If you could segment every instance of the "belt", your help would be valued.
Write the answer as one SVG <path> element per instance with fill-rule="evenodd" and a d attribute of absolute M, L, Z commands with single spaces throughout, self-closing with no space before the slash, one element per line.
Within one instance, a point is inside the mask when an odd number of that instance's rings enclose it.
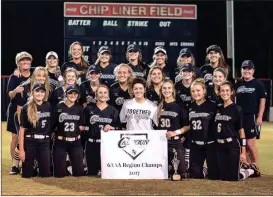
<path fill-rule="evenodd" d="M 174 136 L 176 137 L 172 137 L 168 140 L 178 140 L 179 138 L 179 136 Z"/>
<path fill-rule="evenodd" d="M 80 139 L 80 135 L 76 136 L 78 137 L 70 137 L 58 136 L 57 138 L 58 140 L 62 140 L 72 142 L 77 140 Z"/>
<path fill-rule="evenodd" d="M 210 141 L 206 142 L 202 141 L 192 141 L 192 143 L 194 143 L 198 145 L 202 145 L 215 143 L 213 142 L 215 141 Z"/>
<path fill-rule="evenodd" d="M 44 139 L 49 138 L 49 135 L 43 135 L 37 134 L 33 134 L 31 135 L 27 135 L 24 137 L 28 138 L 39 139 Z"/>
<path fill-rule="evenodd" d="M 101 142 L 101 139 L 96 139 L 88 138 L 89 143 L 90 142 L 94 142 L 99 143 Z"/>
<path fill-rule="evenodd" d="M 217 139 L 217 142 L 222 144 L 227 143 L 232 141 L 234 140 L 230 137 L 231 138 L 221 139 Z"/>

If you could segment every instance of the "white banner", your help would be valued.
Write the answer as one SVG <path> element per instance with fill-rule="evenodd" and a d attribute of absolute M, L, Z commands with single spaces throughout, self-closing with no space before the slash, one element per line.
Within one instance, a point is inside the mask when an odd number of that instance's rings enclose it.
<path fill-rule="evenodd" d="M 168 179 L 168 153 L 167 144 L 166 131 L 160 130 L 155 130 L 151 131 L 117 131 L 101 132 L 101 171 L 103 179 Z"/>

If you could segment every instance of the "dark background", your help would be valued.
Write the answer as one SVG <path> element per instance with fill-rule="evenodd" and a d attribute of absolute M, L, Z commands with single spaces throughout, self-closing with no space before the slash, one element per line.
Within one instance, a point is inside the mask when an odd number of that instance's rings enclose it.
<path fill-rule="evenodd" d="M 21 51 L 27 51 L 34 56 L 33 66 L 44 65 L 45 56 L 48 51 L 53 50 L 59 53 L 61 64 L 64 56 L 63 7 L 63 1 L 49 1 L 45 2 L 41 1 L 11 1 L 2 1 L 2 69 L 2 75 L 8 75 L 12 73 L 15 67 L 15 54 Z M 273 15 L 273 2 L 268 1 L 234 1 L 235 23 L 235 56 L 237 73 L 239 73 L 241 62 L 246 59 L 252 59 L 256 66 L 256 77 L 261 78 L 272 78 L 273 74 L 272 64 L 273 46 L 273 41 L 272 37 L 273 33 L 272 23 Z M 226 1 L 183 1 L 183 5 L 188 3 L 197 5 L 198 23 L 197 53 L 195 54 L 197 58 L 197 65 L 203 65 L 205 56 L 205 50 L 209 45 L 214 44 L 221 46 L 226 57 Z M 177 3 L 182 1 L 174 1 L 169 0 L 167 3 Z M 164 3 L 164 1 L 157 1 L 157 3 Z M 124 1 L 115 1 L 118 2 L 126 2 Z"/>

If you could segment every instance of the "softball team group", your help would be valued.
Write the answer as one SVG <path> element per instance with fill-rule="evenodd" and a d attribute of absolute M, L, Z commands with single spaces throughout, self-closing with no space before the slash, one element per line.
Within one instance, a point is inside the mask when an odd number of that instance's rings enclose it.
<path fill-rule="evenodd" d="M 107 46 L 100 47 L 97 61 L 91 65 L 83 59 L 83 45 L 78 42 L 73 42 L 68 51 L 71 61 L 65 63 L 60 67 L 57 52 L 49 51 L 46 56 L 46 66 L 31 67 L 32 57 L 28 52 L 21 52 L 16 55 L 16 63 L 17 67 L 9 79 L 7 91 L 10 101 L 8 109 L 7 131 L 13 133 L 10 148 L 12 163 L 10 174 L 21 174 L 25 178 L 36 176 L 45 177 L 52 176 L 57 177 L 90 175 L 95 176 L 101 174 L 100 154 L 101 132 L 114 132 L 114 130 L 167 130 L 168 148 L 169 178 L 174 172 L 172 161 L 174 156 L 173 148 L 177 151 L 177 156 L 180 161 L 178 171 L 182 178 L 191 178 L 235 181 L 247 178 L 260 176 L 258 160 L 258 152 L 255 142 L 260 136 L 260 128 L 265 106 L 266 93 L 262 82 L 254 78 L 255 67 L 251 60 L 244 61 L 241 66 L 241 77 L 232 85 L 228 80 L 229 68 L 226 64 L 221 48 L 215 45 L 209 46 L 206 51 L 207 55 L 207 63 L 200 68 L 195 66 L 195 59 L 190 49 L 186 48 L 181 49 L 177 61 L 177 66 L 167 64 L 167 51 L 162 47 L 155 47 L 153 57 L 153 61 L 150 65 L 143 62 L 140 48 L 135 43 L 128 46 L 126 56 L 128 63 L 122 63 L 118 65 L 111 63 L 111 49 Z M 18 166 L 22 160 L 22 167 Z"/>

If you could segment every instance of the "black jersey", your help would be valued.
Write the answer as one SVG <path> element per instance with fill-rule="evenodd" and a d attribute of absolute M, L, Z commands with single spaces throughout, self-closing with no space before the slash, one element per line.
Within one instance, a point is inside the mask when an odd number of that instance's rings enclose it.
<path fill-rule="evenodd" d="M 144 77 L 142 78 L 146 79 L 148 74 L 149 70 L 148 66 L 144 63 L 140 62 L 138 65 L 134 65 L 130 63 L 127 64 L 132 68 L 132 69 L 134 73 L 135 76 L 138 77 Z"/>
<path fill-rule="evenodd" d="M 50 85 L 51 89 L 50 87 L 51 91 L 53 91 L 58 87 L 59 83 L 58 79 L 55 73 L 48 72 L 49 79 Z"/>
<path fill-rule="evenodd" d="M 174 131 L 183 127 L 189 125 L 188 111 L 183 107 L 179 106 L 174 100 L 174 102 L 168 103 L 164 102 L 163 105 L 161 113 L 161 117 L 160 115 L 159 120 L 158 129 L 161 130 Z M 173 139 L 169 140 L 169 144 L 176 143 L 172 140 L 174 139 L 176 140 L 181 138 L 181 135 L 180 135 L 176 137 L 178 138 L 171 138 Z"/>
<path fill-rule="evenodd" d="M 23 106 L 27 103 L 28 98 L 29 98 L 31 93 L 30 88 L 30 84 L 25 85 L 23 87 L 24 89 L 22 93 L 18 94 L 16 94 L 17 105 L 22 107 Z"/>
<path fill-rule="evenodd" d="M 266 98 L 266 94 L 267 94 L 263 83 L 259 80 L 258 79 L 254 79 L 250 81 L 245 81 L 243 80 L 239 81 L 235 84 L 236 94 L 236 101 L 238 105 L 242 107 L 243 113 L 250 114 L 258 114 L 259 108 L 260 99 L 262 98 Z"/>
<path fill-rule="evenodd" d="M 8 94 L 11 90 L 12 91 L 18 86 L 28 80 L 29 77 L 26 77 L 22 76 L 18 77 L 12 74 L 13 75 L 10 75 L 8 82 L 7 88 L 7 92 Z M 17 95 L 12 99 L 10 99 L 10 104 L 15 107 L 17 107 L 17 102 L 18 104 L 17 98 L 18 100 L 17 94 L 20 96 L 22 95 L 19 93 L 15 94 Z"/>
<path fill-rule="evenodd" d="M 112 84 L 110 88 L 110 104 L 114 107 L 120 112 L 121 109 L 123 104 L 125 101 L 126 100 L 131 98 L 129 94 L 128 89 L 125 91 L 121 88 L 119 82 L 115 82 L 117 83 Z"/>
<path fill-rule="evenodd" d="M 209 64 L 205 64 L 207 65 L 203 65 L 200 69 L 201 77 L 203 77 L 207 86 L 212 86 L 213 84 L 212 80 L 213 76 L 214 68 Z"/>
<path fill-rule="evenodd" d="M 56 88 L 52 93 L 51 97 L 50 102 L 52 106 L 52 107 L 56 106 L 59 102 L 64 100 L 65 92 L 64 87 L 58 87 L 60 88 Z"/>
<path fill-rule="evenodd" d="M 214 86 L 208 86 L 207 89 L 207 93 L 206 98 L 211 101 L 216 103 L 217 107 L 219 107 L 223 106 L 224 102 L 220 95 L 217 95 L 214 89 Z"/>
<path fill-rule="evenodd" d="M 216 104 L 208 100 L 205 101 L 205 102 L 200 105 L 197 105 L 196 102 L 192 103 L 189 109 L 190 132 L 191 138 L 194 141 L 214 141 L 214 134 L 212 128 L 216 112 Z"/>
<path fill-rule="evenodd" d="M 120 129 L 121 127 L 120 128 L 119 112 L 113 107 L 109 105 L 105 108 L 106 109 L 100 110 L 96 105 L 92 106 L 87 106 L 84 110 L 84 118 L 85 126 L 89 127 L 88 133 L 87 131 L 87 136 L 94 139 L 100 139 L 100 132 L 104 127 L 106 125 L 112 125 L 110 126 L 117 128 L 115 129 Z"/>
<path fill-rule="evenodd" d="M 222 106 L 218 109 L 215 117 L 215 121 L 213 129 L 215 134 L 216 139 L 223 139 L 231 137 L 231 138 L 235 138 L 239 139 L 240 138 L 239 134 L 239 130 L 244 127 L 243 126 L 243 115 L 241 107 L 233 103 L 232 104 L 226 107 Z"/>
<path fill-rule="evenodd" d="M 157 105 L 160 103 L 160 97 L 155 90 L 152 84 L 151 86 L 146 89 L 146 98 L 148 99 Z"/>
<path fill-rule="evenodd" d="M 184 103 L 184 104 L 187 108 L 188 110 L 190 105 L 193 101 L 193 100 L 191 96 L 190 89 L 190 85 L 189 87 L 185 87 L 183 83 L 181 82 L 183 81 L 178 81 L 180 82 L 175 83 L 176 96 L 176 101 L 182 103 L 180 102 Z"/>
<path fill-rule="evenodd" d="M 82 83 L 81 82 L 80 89 L 80 97 L 79 101 L 81 105 L 85 103 L 88 105 L 92 105 L 96 104 L 95 93 L 91 87 L 90 85 L 90 81 L 88 81 L 90 80 L 86 81 Z"/>
<path fill-rule="evenodd" d="M 58 103 L 54 110 L 53 119 L 54 123 L 54 127 L 57 126 L 56 136 L 73 137 L 79 136 L 80 132 L 79 126 L 84 126 L 83 111 L 83 109 L 81 105 L 77 103 L 76 102 L 73 106 L 69 107 L 64 103 L 66 102 L 62 102 Z"/>
<path fill-rule="evenodd" d="M 82 71 L 80 68 L 80 64 L 81 63 L 77 64 L 72 61 L 68 61 L 70 62 L 65 62 L 61 67 L 61 73 L 63 74 L 66 69 L 69 68 L 73 68 L 77 70 L 78 72 Z M 81 73 L 80 77 L 79 75 L 81 82 L 86 81 L 86 75 L 87 74 Z M 89 68 L 89 63 L 88 66 Z"/>
<path fill-rule="evenodd" d="M 109 87 L 113 84 L 115 79 L 114 70 L 115 69 L 117 65 L 113 63 L 109 63 L 105 68 L 101 67 L 98 63 L 98 65 L 95 65 L 98 70 L 98 73 L 99 71 L 101 75 L 100 78 L 100 82 L 108 86 Z"/>
<path fill-rule="evenodd" d="M 21 112 L 20 121 L 20 126 L 26 129 L 25 134 L 29 134 L 31 135 L 36 134 L 45 135 L 49 135 L 51 131 L 51 107 L 49 103 L 50 102 L 44 102 L 40 105 L 37 105 L 37 109 L 38 121 L 35 129 L 32 124 L 32 123 L 29 122 L 28 118 L 27 109 L 28 105 L 24 105 Z"/>

